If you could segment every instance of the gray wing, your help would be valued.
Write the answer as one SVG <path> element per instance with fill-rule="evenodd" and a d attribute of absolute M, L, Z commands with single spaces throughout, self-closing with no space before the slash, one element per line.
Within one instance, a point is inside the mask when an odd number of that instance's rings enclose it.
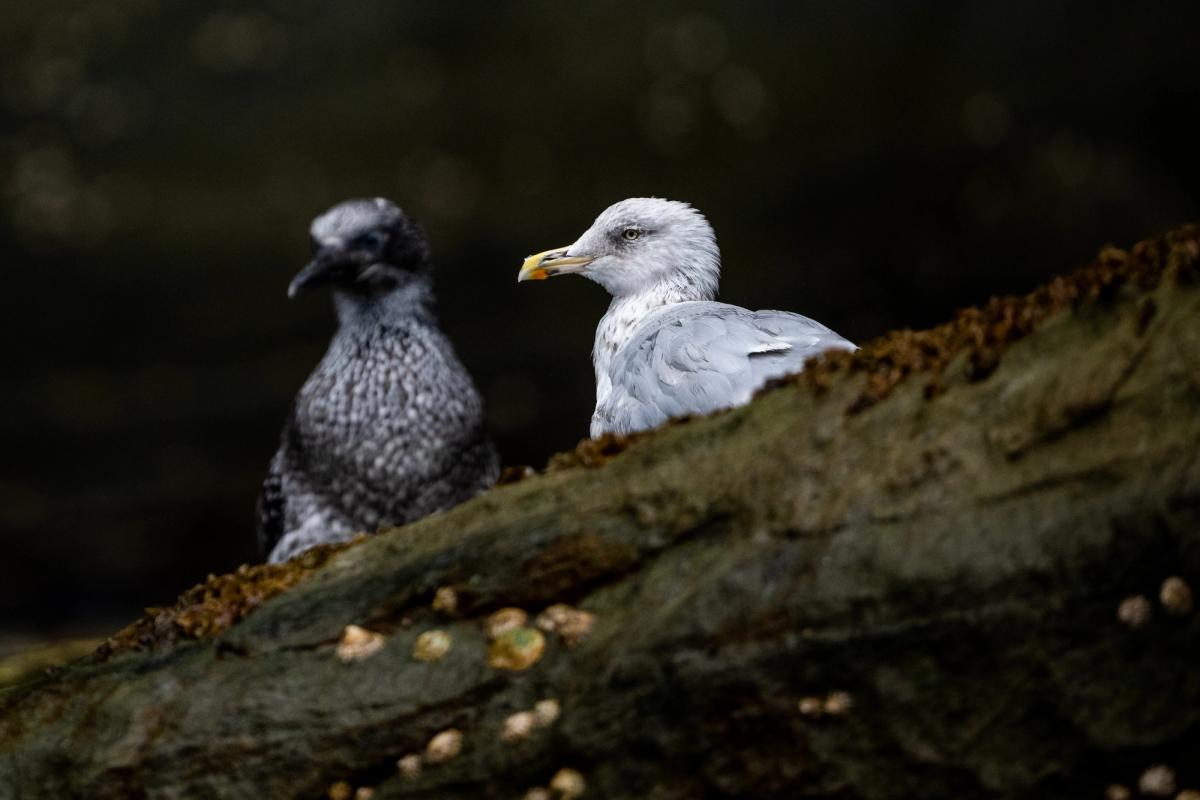
<path fill-rule="evenodd" d="M 802 371 L 805 360 L 828 350 L 854 350 L 856 346 L 818 322 L 794 313 L 778 311 L 751 311 L 735 306 L 712 302 L 688 302 L 669 307 L 642 324 L 611 365 L 612 392 L 596 409 L 592 426 L 593 436 L 606 431 L 625 433 L 655 427 L 676 416 L 707 413 L 747 403 L 767 380 Z"/>

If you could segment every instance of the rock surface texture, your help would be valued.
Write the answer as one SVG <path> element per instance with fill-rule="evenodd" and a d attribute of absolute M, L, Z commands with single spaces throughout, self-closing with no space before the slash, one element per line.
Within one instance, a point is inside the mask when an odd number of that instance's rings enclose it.
<path fill-rule="evenodd" d="M 242 589 L 198 589 L 126 631 L 90 658 L 0 694 L 0 797 L 118 798 L 325 797 L 371 787 L 375 798 L 480 798 L 563 797 L 628 798 L 974 798 L 1103 797 L 1109 786 L 1134 786 L 1150 767 L 1167 766 L 1180 790 L 1200 787 L 1200 615 L 1174 597 L 1200 580 L 1200 227 L 1187 227 L 1123 251 L 1107 248 L 1096 264 L 1024 297 L 996 300 L 932 331 L 898 333 L 818 365 L 740 409 L 623 442 L 589 443 L 542 475 L 503 486 L 447 513 L 321 556 L 296 579 L 247 570 Z M 336 655 L 349 624 L 383 636 L 382 646 L 352 660 Z M 437 661 L 413 658 L 417 637 L 436 629 L 453 644 Z M 516 628 L 484 632 L 489 615 L 505 607 Z M 500 645 L 511 648 L 505 669 L 488 663 Z"/>

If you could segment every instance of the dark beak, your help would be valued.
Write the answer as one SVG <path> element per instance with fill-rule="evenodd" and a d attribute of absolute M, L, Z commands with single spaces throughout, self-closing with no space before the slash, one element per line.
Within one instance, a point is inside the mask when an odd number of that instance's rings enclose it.
<path fill-rule="evenodd" d="M 297 274 L 288 287 L 288 297 L 293 298 L 302 291 L 334 282 L 351 266 L 346 259 L 346 252 L 341 245 L 326 244 L 319 249 L 312 260 Z"/>

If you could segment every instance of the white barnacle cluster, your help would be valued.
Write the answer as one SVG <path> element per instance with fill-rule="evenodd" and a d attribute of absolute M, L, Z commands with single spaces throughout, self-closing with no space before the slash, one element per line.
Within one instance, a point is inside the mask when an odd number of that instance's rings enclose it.
<path fill-rule="evenodd" d="M 509 671 L 523 671 L 530 668 L 541 659 L 545 651 L 545 639 L 542 633 L 534 628 L 526 627 L 522 624 L 514 624 L 519 615 L 509 614 L 511 618 L 497 622 L 491 617 L 487 628 L 491 640 L 487 654 L 487 663 L 491 668 Z"/>
<path fill-rule="evenodd" d="M 595 615 L 567 604 L 560 603 L 549 606 L 538 615 L 536 622 L 538 628 L 548 633 L 556 633 L 568 647 L 574 647 L 584 640 L 590 633 L 595 622 Z"/>
<path fill-rule="evenodd" d="M 424 767 L 445 764 L 457 758 L 462 752 L 464 741 L 463 733 L 454 727 L 439 732 L 430 738 L 421 753 L 408 753 L 397 760 L 396 769 L 400 776 L 407 780 L 416 780 L 422 773 Z"/>
<path fill-rule="evenodd" d="M 562 768 L 553 775 L 547 786 L 539 786 L 530 788 L 523 796 L 523 800 L 575 800 L 583 796 L 586 790 L 586 782 L 583 774 L 572 768 Z"/>
<path fill-rule="evenodd" d="M 811 719 L 819 719 L 823 717 L 844 717 L 850 714 L 854 706 L 853 696 L 847 691 L 838 690 L 830 692 L 823 696 L 804 696 L 797 702 L 797 709 L 801 715 Z"/>
<path fill-rule="evenodd" d="M 493 668 L 512 671 L 521 671 L 529 668 L 544 656 L 546 644 L 545 634 L 556 635 L 569 647 L 577 646 L 591 631 L 596 618 L 590 613 L 562 603 L 549 606 L 538 615 L 533 626 L 529 626 L 529 615 L 525 610 L 514 607 L 501 608 L 489 616 L 484 624 L 484 630 L 489 640 L 488 663 Z"/>
<path fill-rule="evenodd" d="M 528 739 L 537 730 L 551 726 L 556 722 L 561 712 L 561 707 L 557 700 L 548 698 L 537 702 L 532 709 L 519 711 L 507 717 L 503 723 L 500 735 L 501 740 L 508 743 L 512 743 Z"/>
<path fill-rule="evenodd" d="M 1166 614 L 1177 617 L 1190 615 L 1194 609 L 1194 603 L 1192 589 L 1186 580 L 1179 576 L 1170 576 L 1161 583 L 1158 593 L 1158 600 Z M 1130 595 L 1122 600 L 1117 609 L 1117 619 L 1126 626 L 1132 629 L 1144 628 L 1151 622 L 1154 616 L 1154 605 L 1145 594 Z"/>
<path fill-rule="evenodd" d="M 356 788 L 346 781 L 338 781 L 331 785 L 326 794 L 328 800 L 372 800 L 375 796 L 375 790 L 373 787 L 363 786 Z"/>

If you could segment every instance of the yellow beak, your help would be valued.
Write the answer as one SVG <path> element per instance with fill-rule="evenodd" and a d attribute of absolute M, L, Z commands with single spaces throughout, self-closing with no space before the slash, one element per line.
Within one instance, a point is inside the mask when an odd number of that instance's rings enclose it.
<path fill-rule="evenodd" d="M 518 282 L 533 280 L 542 280 L 556 275 L 581 272 L 594 258 L 586 256 L 566 256 L 567 246 L 544 251 L 527 257 L 523 263 L 518 276 Z"/>

